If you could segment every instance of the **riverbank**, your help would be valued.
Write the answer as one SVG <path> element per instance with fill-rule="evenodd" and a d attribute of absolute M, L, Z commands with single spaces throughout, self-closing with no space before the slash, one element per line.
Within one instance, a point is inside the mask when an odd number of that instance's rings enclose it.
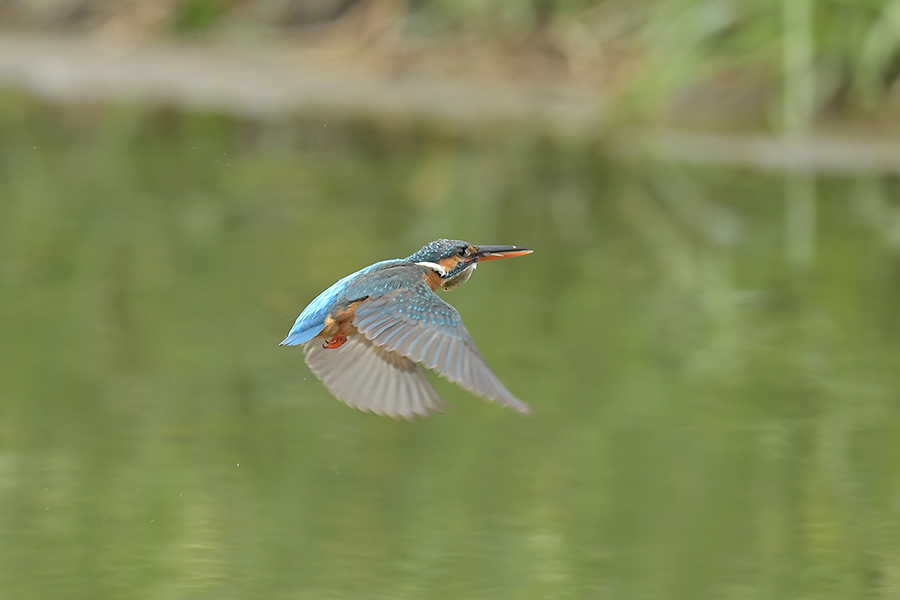
<path fill-rule="evenodd" d="M 467 74 L 447 68 L 400 68 L 378 52 L 366 53 L 356 46 L 332 43 L 324 45 L 277 44 L 254 46 L 177 42 L 126 43 L 123 39 L 89 35 L 42 36 L 26 34 L 0 34 L 0 85 L 58 103 L 138 102 L 191 110 L 216 111 L 252 119 L 277 120 L 296 115 L 319 115 L 325 118 L 364 119 L 393 128 L 421 124 L 456 135 L 502 135 L 505 129 L 525 127 L 539 133 L 590 143 L 600 140 L 615 154 L 694 164 L 725 165 L 769 171 L 810 171 L 848 174 L 896 171 L 900 165 L 900 137 L 887 126 L 824 126 L 787 134 L 723 129 L 724 121 L 715 118 L 697 128 L 677 126 L 678 119 L 645 118 L 627 114 L 627 99 L 578 82 L 574 77 L 539 66 L 509 69 L 505 76 L 490 77 L 488 66 Z M 685 123 L 696 123 L 700 119 L 684 117 Z"/>

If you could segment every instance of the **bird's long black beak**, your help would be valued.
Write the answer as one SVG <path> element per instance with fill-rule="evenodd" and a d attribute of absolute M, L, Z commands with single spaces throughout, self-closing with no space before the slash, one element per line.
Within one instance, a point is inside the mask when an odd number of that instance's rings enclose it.
<path fill-rule="evenodd" d="M 523 248 L 515 246 L 489 245 L 476 246 L 477 251 L 472 255 L 475 261 L 479 261 L 491 260 L 521 256 L 532 253 L 532 249 Z"/>

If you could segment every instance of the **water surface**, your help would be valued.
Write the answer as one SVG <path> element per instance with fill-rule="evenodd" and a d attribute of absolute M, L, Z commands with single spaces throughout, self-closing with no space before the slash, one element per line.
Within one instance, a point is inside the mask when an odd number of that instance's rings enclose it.
<path fill-rule="evenodd" d="M 815 180 L 814 255 L 806 267 L 790 259 L 792 228 L 785 225 L 793 186 L 782 177 L 614 160 L 599 149 L 511 131 L 477 138 L 312 119 L 265 124 L 137 107 L 46 107 L 6 94 L 0 102 L 0 585 L 8 598 L 650 598 L 894 598 L 900 589 L 900 259 L 900 212 L 894 179 Z M 306 302 L 338 278 L 376 260 L 406 255 L 438 236 L 532 247 L 531 256 L 483 265 L 468 284 L 444 297 L 458 308 L 482 353 L 509 389 L 536 408 L 532 419 L 487 403 L 436 377 L 434 386 L 455 411 L 411 424 L 357 412 L 337 402 L 307 370 L 300 349 L 277 346 Z"/>

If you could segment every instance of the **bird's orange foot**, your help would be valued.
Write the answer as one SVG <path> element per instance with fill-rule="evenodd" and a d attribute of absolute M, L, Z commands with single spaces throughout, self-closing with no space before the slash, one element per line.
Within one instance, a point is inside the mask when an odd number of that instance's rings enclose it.
<path fill-rule="evenodd" d="M 338 333 L 329 340 L 323 344 L 323 348 L 328 349 L 334 349 L 339 347 L 347 341 L 347 337 L 342 333 Z"/>

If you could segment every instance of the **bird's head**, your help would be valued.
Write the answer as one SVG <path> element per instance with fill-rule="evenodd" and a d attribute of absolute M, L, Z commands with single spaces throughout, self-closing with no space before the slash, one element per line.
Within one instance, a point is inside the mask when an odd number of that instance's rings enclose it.
<path fill-rule="evenodd" d="M 408 260 L 438 273 L 443 281 L 441 287 L 446 290 L 454 289 L 467 281 L 479 262 L 489 260 L 519 256 L 531 253 L 530 249 L 513 246 L 487 245 L 476 246 L 460 240 L 439 239 L 426 245 L 408 258 Z"/>

